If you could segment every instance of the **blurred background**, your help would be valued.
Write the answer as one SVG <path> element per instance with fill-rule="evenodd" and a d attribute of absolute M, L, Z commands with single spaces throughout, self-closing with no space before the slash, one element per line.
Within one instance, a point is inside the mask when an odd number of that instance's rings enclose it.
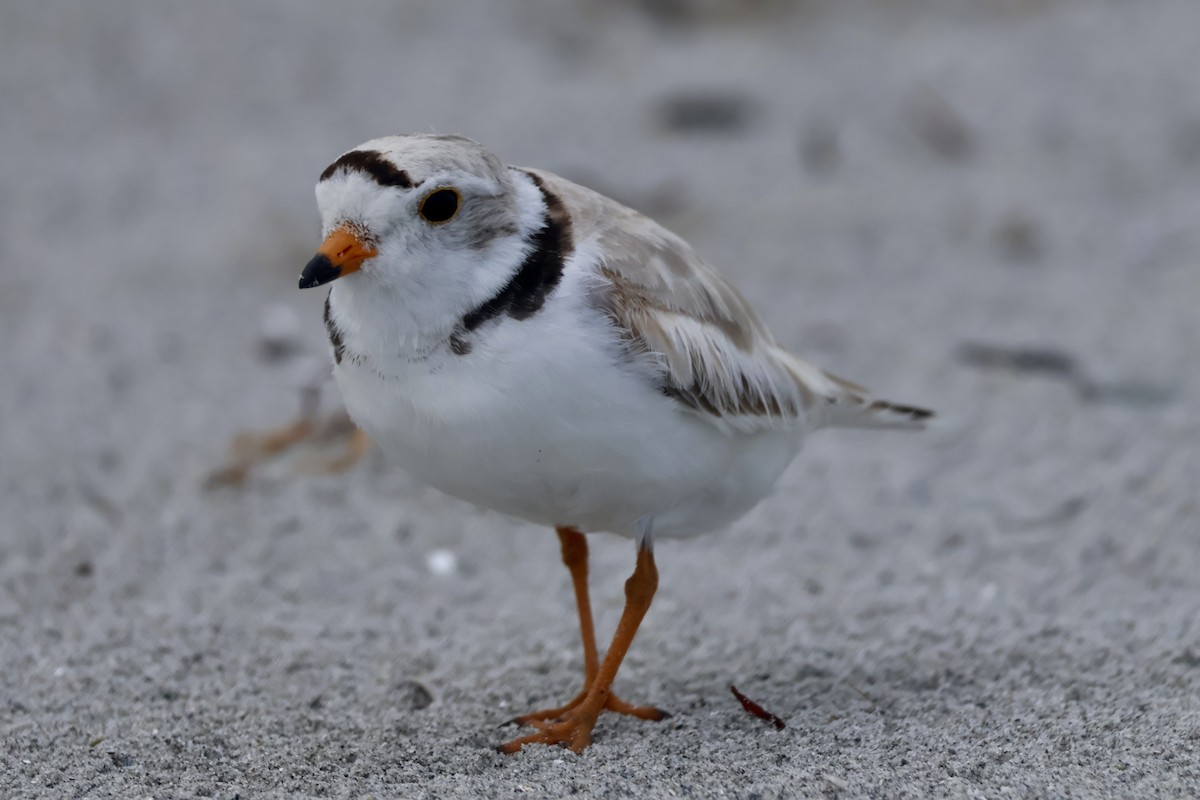
<path fill-rule="evenodd" d="M 653 700 L 678 712 L 673 729 L 614 726 L 585 766 L 592 786 L 618 786 L 630 758 L 669 760 L 646 786 L 662 789 L 742 775 L 741 789 L 926 793 L 962 780 L 980 787 L 1059 785 L 1186 795 L 1200 774 L 1195 761 L 1200 462 L 1200 48 L 1200 5 L 1191 0 L 580 0 L 217 3 L 12 1 L 0 8 L 0 716 L 13 786 L 143 788 L 164 780 L 222 796 L 261 790 L 379 792 L 401 780 L 467 794 L 507 783 L 556 786 L 555 753 L 529 756 L 522 772 L 486 755 L 494 721 L 573 690 L 579 661 L 567 583 L 550 533 L 452 502 L 392 471 L 377 452 L 345 475 L 311 475 L 302 454 L 265 464 L 238 488 L 209 485 L 238 430 L 278 427 L 298 412 L 298 386 L 325 367 L 322 294 L 294 289 L 320 233 L 311 187 L 324 166 L 363 140 L 398 132 L 462 133 L 483 142 L 508 162 L 553 170 L 644 211 L 685 237 L 744 291 L 784 346 L 891 399 L 937 408 L 940 422 L 921 437 L 844 433 L 816 437 L 770 500 L 726 534 L 662 548 L 663 588 L 622 676 L 631 700 Z M 601 631 L 613 624 L 631 559 L 625 542 L 600 538 L 593 549 Z M 790 721 L 788 732 L 770 740 L 726 695 L 731 680 Z"/>

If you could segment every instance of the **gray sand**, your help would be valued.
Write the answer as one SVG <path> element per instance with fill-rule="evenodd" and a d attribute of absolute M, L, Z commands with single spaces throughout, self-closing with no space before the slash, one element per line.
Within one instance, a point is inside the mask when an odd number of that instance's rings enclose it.
<path fill-rule="evenodd" d="M 0 409 L 3 449 L 0 477 L 0 797 L 468 797 L 513 795 L 804 797 L 1179 797 L 1200 795 L 1200 510 L 1200 46 L 1200 3 L 1190 0 L 702 2 L 362 2 L 339 14 L 315 3 L 23 2 L 0 8 Z M 620 693 L 675 712 L 661 725 L 604 717 L 585 756 L 540 747 L 508 758 L 493 753 L 504 718 L 572 694 L 581 666 L 569 584 L 552 533 L 454 502 L 390 469 L 377 451 L 346 475 L 312 476 L 313 447 L 263 466 L 241 490 L 204 488 L 236 431 L 282 425 L 298 408 L 297 386 L 326 358 L 317 293 L 296 292 L 296 275 L 318 241 L 313 180 L 335 155 L 376 134 L 427 130 L 471 134 L 511 161 L 559 171 L 657 216 L 733 276 L 786 346 L 895 400 L 934 405 L 942 416 L 926 434 L 825 432 L 815 437 L 770 500 L 721 535 L 658 546 L 662 588 L 617 682 Z M 593 588 L 602 636 L 614 626 L 633 554 L 627 540 L 595 536 Z M 730 683 L 788 721 L 781 732 L 746 714 L 727 690 Z M 263 326 L 277 326 L 285 355 L 263 350 Z"/>

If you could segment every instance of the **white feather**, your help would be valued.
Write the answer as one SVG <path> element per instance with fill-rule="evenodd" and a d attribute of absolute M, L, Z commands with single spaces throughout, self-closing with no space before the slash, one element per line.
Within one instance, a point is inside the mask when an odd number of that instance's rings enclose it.
<path fill-rule="evenodd" d="M 495 158 L 467 140 L 430 137 L 390 137 L 362 146 L 382 152 L 424 186 L 426 180 L 470 187 L 481 203 L 494 203 L 497 225 L 510 215 L 513 232 L 464 248 L 452 224 L 433 229 L 414 214 L 415 194 L 382 189 L 361 175 L 334 177 L 317 188 L 326 228 L 351 215 L 376 235 L 379 254 L 333 286 L 329 306 L 345 352 L 334 373 L 352 418 L 405 469 L 448 494 L 534 522 L 632 536 L 687 537 L 728 524 L 768 495 L 812 428 L 856 420 L 881 415 L 850 385 L 779 349 L 743 297 L 677 237 L 634 211 L 547 172 L 529 171 L 567 210 L 571 250 L 559 281 L 538 312 L 521 318 L 501 314 L 470 334 L 468 353 L 449 345 L 465 314 L 494 296 L 516 272 L 549 210 L 530 174 L 498 167 Z"/>

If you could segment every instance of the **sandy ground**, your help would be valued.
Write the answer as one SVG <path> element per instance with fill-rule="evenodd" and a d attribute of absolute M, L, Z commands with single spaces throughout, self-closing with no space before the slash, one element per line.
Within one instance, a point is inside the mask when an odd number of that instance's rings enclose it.
<path fill-rule="evenodd" d="M 1200 421 L 1200 5 L 1193 0 L 685 2 L 359 2 L 333 13 L 324 3 L 26 2 L 0 8 L 0 753 L 0 797 L 471 797 L 513 795 L 796 797 L 1179 797 L 1200 795 Z M 622 694 L 675 712 L 661 725 L 603 718 L 585 756 L 543 747 L 508 758 L 492 752 L 505 718 L 572 694 L 581 665 L 569 588 L 552 533 L 451 501 L 388 468 L 379 452 L 345 475 L 310 475 L 315 448 L 265 465 L 241 489 L 205 487 L 236 431 L 283 424 L 298 408 L 297 386 L 326 359 L 317 294 L 295 291 L 296 274 L 318 241 L 311 184 L 336 154 L 380 133 L 428 130 L 472 134 L 510 161 L 560 171 L 659 217 L 732 275 L 788 347 L 894 399 L 936 406 L 940 422 L 923 435 L 832 432 L 816 436 L 771 499 L 723 534 L 658 547 L 662 588 L 617 683 Z M 614 625 L 633 552 L 624 539 L 595 538 L 593 586 L 602 633 Z M 731 682 L 788 722 L 780 732 L 745 713 L 727 690 Z"/>

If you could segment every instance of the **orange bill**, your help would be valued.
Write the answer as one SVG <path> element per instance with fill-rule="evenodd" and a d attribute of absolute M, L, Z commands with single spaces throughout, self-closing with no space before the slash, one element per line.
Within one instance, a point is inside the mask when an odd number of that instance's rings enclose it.
<path fill-rule="evenodd" d="M 308 262 L 299 279 L 299 288 L 304 289 L 323 285 L 360 269 L 363 262 L 377 254 L 375 247 L 363 242 L 361 238 L 346 227 L 339 227 L 331 231 L 317 251 L 316 255 Z"/>

